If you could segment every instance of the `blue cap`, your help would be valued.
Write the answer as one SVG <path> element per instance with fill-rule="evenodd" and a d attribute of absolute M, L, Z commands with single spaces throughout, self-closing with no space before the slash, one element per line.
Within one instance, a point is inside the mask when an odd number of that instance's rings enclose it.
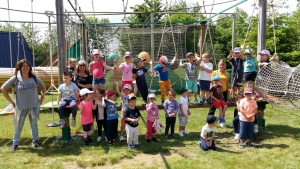
<path fill-rule="evenodd" d="M 234 53 L 240 53 L 241 49 L 239 47 L 235 47 L 234 49 Z"/>
<path fill-rule="evenodd" d="M 214 76 L 212 80 L 215 81 L 220 81 L 220 77 L 218 76 Z"/>
<path fill-rule="evenodd" d="M 128 57 L 127 56 L 133 57 L 132 56 L 131 52 L 128 51 L 124 53 L 124 57 Z"/>
<path fill-rule="evenodd" d="M 192 52 L 188 52 L 186 55 L 186 57 L 190 56 L 191 55 L 195 56 L 194 55 Z"/>

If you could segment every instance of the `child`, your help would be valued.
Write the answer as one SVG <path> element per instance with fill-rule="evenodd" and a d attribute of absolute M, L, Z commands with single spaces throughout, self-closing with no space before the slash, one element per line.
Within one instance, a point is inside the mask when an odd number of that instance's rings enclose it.
<path fill-rule="evenodd" d="M 242 86 L 243 76 L 243 67 L 244 55 L 243 50 L 239 49 L 241 48 L 236 47 L 233 51 L 230 51 L 230 55 L 226 58 L 231 61 L 232 65 L 231 79 L 232 93 L 232 102 L 235 102 L 235 95 L 240 92 L 240 87 Z"/>
<path fill-rule="evenodd" d="M 143 105 L 145 105 L 147 101 L 148 91 L 148 87 L 146 82 L 145 73 L 153 74 L 153 66 L 152 61 L 148 62 L 150 63 L 150 70 L 148 70 L 145 68 L 144 67 L 144 61 L 147 59 L 136 58 L 134 61 L 134 62 L 136 65 L 136 67 L 132 69 L 133 77 L 134 77 L 136 81 L 137 87 L 140 93 L 142 98 L 143 98 Z"/>
<path fill-rule="evenodd" d="M 179 136 L 183 136 L 183 134 L 188 134 L 190 133 L 186 130 L 185 129 L 186 124 L 187 126 L 188 121 L 188 117 L 190 114 L 190 112 L 188 108 L 188 89 L 184 87 L 183 87 L 180 89 L 181 95 L 179 99 L 179 115 L 178 113 L 179 121 L 179 133 L 178 131 Z"/>
<path fill-rule="evenodd" d="M 72 120 L 71 124 L 73 127 L 76 126 L 76 122 L 77 106 L 76 101 L 80 102 L 79 101 L 79 89 L 76 84 L 71 81 L 72 77 L 72 74 L 69 72 L 64 72 L 63 79 L 64 83 L 59 86 L 57 90 L 61 93 L 58 95 L 57 104 L 59 105 L 58 108 L 59 117 L 60 117 L 61 128 L 63 127 L 65 123 L 64 118 L 64 110 L 67 105 L 68 105 L 71 107 L 72 113 Z"/>
<path fill-rule="evenodd" d="M 270 57 L 270 53 L 269 50 L 265 50 L 267 49 L 263 50 L 259 53 L 260 57 L 260 62 L 259 60 L 258 67 L 260 68 L 264 66 L 269 64 L 271 60 L 272 61 L 276 61 L 278 60 L 278 56 L 277 53 L 273 53 L 275 54 L 271 57 L 273 58 L 268 58 Z"/>
<path fill-rule="evenodd" d="M 239 92 L 237 96 L 237 101 L 236 103 L 237 107 L 234 111 L 234 119 L 232 123 L 233 123 L 234 130 L 235 134 L 234 140 L 239 140 L 239 115 L 241 114 L 239 110 L 239 106 L 241 99 L 245 98 L 243 96 L 243 92 Z"/>
<path fill-rule="evenodd" d="M 250 48 L 248 44 L 246 46 L 247 50 L 246 48 L 245 53 L 246 56 L 244 62 L 244 80 L 245 82 L 250 81 L 255 81 L 257 68 L 256 69 L 256 64 L 255 59 L 253 55 L 253 50 L 251 49 Z"/>
<path fill-rule="evenodd" d="M 176 96 L 176 92 L 172 88 L 168 90 L 167 89 L 166 95 L 167 93 L 168 100 L 166 100 L 163 104 L 164 109 L 166 114 L 166 122 L 165 135 L 165 139 L 168 139 L 170 137 L 175 138 L 174 129 L 176 121 L 176 115 L 179 109 L 178 102 L 175 100 L 174 100 Z M 169 129 L 171 126 L 171 135 L 168 135 Z"/>
<path fill-rule="evenodd" d="M 159 83 L 161 94 L 161 103 L 163 104 L 165 99 L 166 91 L 170 89 L 171 87 L 171 83 L 169 79 L 168 67 L 174 64 L 178 56 L 178 54 L 176 53 L 172 61 L 173 62 L 168 62 L 168 58 L 165 56 L 161 56 L 159 59 L 159 64 L 157 64 L 154 68 L 154 70 L 158 72 L 159 76 Z"/>
<path fill-rule="evenodd" d="M 124 135 L 125 125 L 125 121 L 124 114 L 126 113 L 124 113 L 128 107 L 128 97 L 131 92 L 132 88 L 130 84 L 125 84 L 122 89 L 123 89 L 122 92 L 123 90 L 122 94 L 119 90 L 119 86 L 117 81 L 115 81 L 116 86 L 116 90 L 118 94 L 122 101 L 121 116 L 121 125 L 120 138 L 119 136 L 120 141 L 122 141 L 124 140 L 123 133 Z M 132 94 L 136 95 L 137 91 L 137 89 L 136 82 L 132 82 L 134 85 L 134 93 Z"/>
<path fill-rule="evenodd" d="M 119 68 L 122 72 L 123 73 L 122 76 L 122 85 L 121 83 L 122 90 L 125 84 L 130 84 L 128 85 L 132 86 L 133 73 L 132 72 L 133 68 L 133 64 L 131 63 L 132 59 L 132 55 L 131 52 L 125 52 L 124 55 L 124 62 L 120 64 Z"/>
<path fill-rule="evenodd" d="M 128 105 L 129 105 L 125 112 L 126 128 L 127 138 L 128 150 L 131 150 L 132 146 L 132 142 L 133 144 L 135 149 L 138 149 L 138 122 L 140 119 L 141 115 L 139 111 L 136 107 L 136 96 L 132 93 L 128 95 Z"/>
<path fill-rule="evenodd" d="M 87 89 L 88 88 L 84 88 L 80 90 L 80 95 L 82 99 L 82 102 L 80 102 L 81 114 L 81 123 L 83 128 L 84 142 L 84 146 L 89 146 L 89 144 L 93 144 L 93 141 L 91 140 L 90 133 L 91 127 L 93 122 L 93 118 L 92 109 L 96 106 L 93 106 L 93 102 L 90 97 L 90 94 L 94 92 Z"/>
<path fill-rule="evenodd" d="M 195 57 L 193 53 L 192 52 L 188 52 L 186 55 L 186 58 L 187 62 L 182 64 L 182 60 L 181 58 L 179 66 L 185 68 L 185 72 L 186 76 L 185 78 L 186 82 L 186 88 L 190 91 L 194 92 L 194 102 L 195 104 L 199 104 L 198 100 L 197 99 L 198 90 L 197 87 L 197 66 L 201 61 L 201 59 L 198 59 L 198 60 L 194 62 Z"/>
<path fill-rule="evenodd" d="M 102 126 L 104 130 L 104 135 L 106 139 L 105 132 L 106 134 L 106 115 L 104 111 L 105 105 L 105 90 L 100 88 L 99 87 L 96 91 L 96 98 L 94 102 L 93 111 L 94 109 L 97 124 L 98 132 L 97 142 L 101 141 L 102 135 Z"/>
<path fill-rule="evenodd" d="M 200 136 L 201 136 L 200 139 L 199 145 L 202 150 L 207 151 L 209 150 L 207 149 L 216 150 L 216 147 L 213 139 L 214 139 L 217 124 L 220 119 L 219 118 L 212 115 L 208 115 L 207 120 L 206 118 L 207 124 L 202 127 L 202 130 Z"/>
<path fill-rule="evenodd" d="M 213 106 L 217 109 L 219 109 L 220 123 L 220 127 L 225 128 L 225 126 L 226 120 L 224 119 L 226 110 L 227 108 L 226 102 L 223 100 L 222 95 L 222 86 L 220 84 L 220 77 L 218 76 L 214 76 L 212 80 L 213 80 L 213 85 L 210 90 L 210 94 L 212 99 Z"/>
<path fill-rule="evenodd" d="M 89 72 L 92 73 L 93 77 L 93 81 L 92 83 L 93 87 L 93 91 L 96 92 L 97 88 L 101 88 L 104 89 L 105 81 L 106 83 L 105 76 L 104 68 L 108 70 L 112 70 L 116 69 L 117 65 L 117 60 L 115 60 L 114 65 L 115 63 L 114 67 L 107 66 L 104 61 L 100 59 L 100 50 L 98 49 L 93 49 L 92 52 L 92 57 L 93 61 L 89 64 Z"/>
<path fill-rule="evenodd" d="M 200 89 L 200 95 L 201 99 L 200 100 L 200 104 L 203 104 L 206 100 L 206 103 L 211 104 L 210 96 L 209 92 L 210 88 L 213 65 L 210 61 L 210 54 L 207 52 L 205 52 L 202 56 L 202 60 L 203 60 L 198 68 L 200 71 L 201 69 L 198 79 L 199 79 Z M 204 96 L 205 94 L 205 98 Z"/>
<path fill-rule="evenodd" d="M 117 111 L 116 102 L 116 96 L 113 90 L 108 90 L 106 94 L 105 102 L 106 112 L 106 130 L 107 144 L 110 145 L 116 142 L 116 139 L 118 135 L 117 133 L 118 131 L 118 118 L 119 116 Z"/>
<path fill-rule="evenodd" d="M 257 111 L 257 106 L 258 108 L 256 101 L 252 98 L 253 94 L 253 89 L 249 88 L 245 88 L 244 93 L 245 98 L 241 100 L 239 105 L 241 114 L 239 117 L 240 123 L 240 134 L 239 132 L 240 140 L 239 146 L 242 150 L 245 146 L 244 143 L 246 140 L 246 146 L 251 147 L 253 147 L 251 140 L 253 136 L 254 128 L 254 117 Z"/>
<path fill-rule="evenodd" d="M 76 74 L 75 70 L 76 72 L 76 68 L 77 60 L 74 58 L 69 58 L 68 61 L 68 66 L 66 67 L 66 71 L 73 73 L 72 74 L 73 79 L 71 80 L 74 82 L 76 78 L 75 76 Z"/>
<path fill-rule="evenodd" d="M 153 124 L 155 121 L 155 119 L 159 119 L 159 114 L 157 105 L 155 103 L 156 98 L 155 94 L 151 93 L 147 96 L 147 103 L 146 107 L 147 117 L 147 125 L 146 142 L 149 143 L 150 143 L 150 136 L 152 136 L 152 141 L 157 142 L 156 135 L 156 131 L 153 126 Z"/>

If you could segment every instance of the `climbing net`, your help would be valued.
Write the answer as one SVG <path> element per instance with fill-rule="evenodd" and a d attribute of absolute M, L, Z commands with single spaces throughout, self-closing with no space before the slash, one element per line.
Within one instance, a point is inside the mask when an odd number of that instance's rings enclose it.
<path fill-rule="evenodd" d="M 300 65 L 296 67 L 291 67 L 284 62 L 280 61 L 278 62 L 271 62 L 270 64 L 263 67 L 259 70 L 256 81 L 256 88 L 261 97 L 265 99 L 268 103 L 275 107 L 292 110 L 300 109 Z"/>

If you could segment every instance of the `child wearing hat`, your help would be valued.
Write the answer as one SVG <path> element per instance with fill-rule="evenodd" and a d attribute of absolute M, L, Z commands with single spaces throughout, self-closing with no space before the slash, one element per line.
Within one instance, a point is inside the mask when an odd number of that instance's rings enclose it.
<path fill-rule="evenodd" d="M 106 94 L 105 101 L 105 105 L 102 106 L 105 107 L 106 117 L 106 134 L 108 146 L 116 142 L 116 139 L 118 135 L 118 118 L 119 116 L 117 111 L 116 102 L 116 95 L 113 90 L 108 90 Z"/>
<path fill-rule="evenodd" d="M 159 75 L 159 83 L 161 94 L 161 102 L 163 105 L 165 98 L 166 93 L 171 87 L 171 83 L 169 79 L 169 75 L 168 68 L 170 65 L 173 65 L 178 57 L 178 54 L 176 53 L 172 61 L 170 62 L 168 62 L 168 58 L 165 56 L 161 56 L 159 59 L 159 64 L 158 64 L 154 67 L 154 71 L 157 71 Z"/>
<path fill-rule="evenodd" d="M 134 62 L 136 65 L 136 67 L 132 69 L 133 77 L 135 79 L 137 86 L 138 89 L 143 99 L 144 105 L 147 103 L 148 90 L 148 86 L 146 82 L 145 73 L 153 74 L 153 65 L 151 60 L 149 61 L 150 65 L 150 69 L 148 71 L 144 66 L 144 61 L 146 61 L 146 59 L 138 58 L 137 57 L 134 61 Z"/>
<path fill-rule="evenodd" d="M 190 114 L 190 112 L 188 106 L 188 89 L 184 87 L 183 86 L 180 90 L 181 95 L 178 102 L 179 104 L 179 111 L 178 115 L 179 119 L 179 130 L 178 135 L 180 136 L 184 136 L 184 134 L 189 134 L 189 133 L 185 128 L 188 122 L 188 117 Z"/>
<path fill-rule="evenodd" d="M 257 72 L 256 74 L 257 69 L 255 59 L 253 54 L 253 50 L 251 49 L 250 48 L 248 44 L 246 44 L 246 49 L 244 53 L 246 57 L 245 56 L 244 63 L 244 80 L 245 82 L 250 81 L 255 81 L 256 76 Z"/>
<path fill-rule="evenodd" d="M 259 68 L 263 67 L 264 66 L 269 64 L 271 60 L 272 61 L 276 61 L 278 60 L 278 56 L 277 53 L 273 53 L 275 54 L 271 57 L 273 58 L 269 58 L 270 56 L 270 51 L 265 49 L 263 50 L 260 52 L 259 51 L 260 59 L 260 60 L 258 64 Z"/>
<path fill-rule="evenodd" d="M 236 94 L 240 92 L 240 88 L 243 84 L 242 85 L 243 79 L 243 68 L 244 54 L 243 49 L 242 51 L 239 47 L 235 47 L 233 51 L 230 51 L 230 53 L 227 58 L 232 64 L 231 78 L 232 94 L 232 102 L 235 102 L 235 98 Z"/>
<path fill-rule="evenodd" d="M 188 52 L 186 55 L 186 59 L 187 61 L 186 63 L 182 63 L 182 59 L 181 58 L 179 66 L 184 68 L 185 70 L 186 78 L 185 76 L 186 84 L 186 88 L 194 93 L 194 102 L 195 104 L 199 104 L 198 100 L 197 99 L 198 92 L 197 83 L 197 67 L 201 61 L 201 59 L 199 59 L 194 62 L 195 57 L 193 53 L 192 52 Z"/>
<path fill-rule="evenodd" d="M 150 93 L 147 97 L 148 100 L 147 101 L 146 107 L 147 117 L 147 125 L 146 142 L 149 143 L 150 143 L 150 136 L 152 136 L 152 141 L 157 142 L 156 135 L 156 131 L 153 125 L 155 121 L 155 120 L 159 118 L 159 113 L 157 105 L 155 104 L 156 98 L 155 94 L 154 93 Z"/>
<path fill-rule="evenodd" d="M 121 83 L 122 88 L 122 90 L 125 84 L 130 84 L 128 85 L 132 86 L 132 80 L 133 76 L 132 72 L 133 68 L 133 64 L 131 63 L 132 59 L 132 55 L 131 52 L 128 51 L 124 53 L 124 62 L 120 64 L 119 68 L 122 72 L 122 85 Z"/>
<path fill-rule="evenodd" d="M 212 78 L 213 84 L 213 85 L 210 90 L 210 94 L 212 99 L 212 103 L 215 108 L 218 109 L 219 109 L 220 125 L 220 127 L 225 128 L 225 126 L 226 120 L 224 119 L 226 110 L 227 109 L 227 105 L 223 98 L 222 91 L 222 86 L 220 84 L 220 78 L 219 76 L 215 76 Z"/>
<path fill-rule="evenodd" d="M 206 120 L 207 124 L 205 124 L 202 128 L 202 130 L 200 136 L 200 140 L 199 145 L 202 150 L 207 151 L 210 149 L 212 150 L 216 150 L 216 147 L 213 139 L 214 139 L 215 134 L 216 130 L 216 126 L 217 126 L 219 120 L 220 120 L 219 118 L 214 116 L 215 115 L 208 115 Z"/>

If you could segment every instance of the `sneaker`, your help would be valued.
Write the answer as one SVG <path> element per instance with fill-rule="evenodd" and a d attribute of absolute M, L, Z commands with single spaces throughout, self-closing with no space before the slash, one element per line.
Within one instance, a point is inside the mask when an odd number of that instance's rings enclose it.
<path fill-rule="evenodd" d="M 200 105 L 204 104 L 203 100 L 201 99 L 199 103 Z"/>
<path fill-rule="evenodd" d="M 152 141 L 157 142 L 159 141 L 155 138 L 152 138 Z"/>
<path fill-rule="evenodd" d="M 253 143 L 252 145 L 251 141 L 247 141 L 249 142 L 246 142 L 246 146 L 249 147 L 253 147 Z"/>
<path fill-rule="evenodd" d="M 60 119 L 60 128 L 63 128 L 65 124 L 65 123 L 64 119 Z"/>
<path fill-rule="evenodd" d="M 220 124 L 221 129 L 222 128 L 226 128 L 224 123 L 222 121 Z"/>
<path fill-rule="evenodd" d="M 93 144 L 93 142 L 90 136 L 87 137 L 89 144 Z"/>
<path fill-rule="evenodd" d="M 124 137 L 122 136 L 119 137 L 120 142 L 124 140 Z"/>
<path fill-rule="evenodd" d="M 146 143 L 150 143 L 151 142 L 150 139 L 146 139 Z"/>
<path fill-rule="evenodd" d="M 88 138 L 85 138 L 84 141 L 84 146 L 89 146 L 89 142 Z"/>
<path fill-rule="evenodd" d="M 74 127 L 76 126 L 76 119 L 74 118 L 72 118 L 71 126 Z"/>
<path fill-rule="evenodd" d="M 211 104 L 212 103 L 210 99 L 206 99 L 206 102 L 207 104 Z"/>
<path fill-rule="evenodd" d="M 34 140 L 32 143 L 33 148 L 36 149 L 39 147 L 38 140 Z"/>
<path fill-rule="evenodd" d="M 128 150 L 129 152 L 132 148 L 132 145 L 128 145 Z"/>
<path fill-rule="evenodd" d="M 258 133 L 258 125 L 256 123 L 254 126 L 254 132 L 255 134 Z"/>
<path fill-rule="evenodd" d="M 100 136 L 97 137 L 97 142 L 100 142 L 102 137 Z"/>
<path fill-rule="evenodd" d="M 136 149 L 138 149 L 139 145 L 138 147 L 138 144 L 135 144 L 134 147 Z"/>
<path fill-rule="evenodd" d="M 194 104 L 199 104 L 199 101 L 196 99 L 194 99 Z"/>
<path fill-rule="evenodd" d="M 108 141 L 107 142 L 108 145 L 112 145 L 112 141 L 110 140 Z"/>
<path fill-rule="evenodd" d="M 175 138 L 175 134 L 171 134 L 171 136 L 174 140 Z"/>
<path fill-rule="evenodd" d="M 182 131 L 179 131 L 178 134 L 179 136 L 183 137 L 184 136 Z"/>
<path fill-rule="evenodd" d="M 234 141 L 235 140 L 239 140 L 240 138 L 239 137 L 239 133 L 235 133 Z"/>
<path fill-rule="evenodd" d="M 185 134 L 189 134 L 190 133 L 186 130 L 181 131 Z"/>
<path fill-rule="evenodd" d="M 18 146 L 19 145 L 12 145 L 10 150 L 12 151 L 10 152 L 13 152 L 17 150 Z"/>
<path fill-rule="evenodd" d="M 240 141 L 239 146 L 239 148 L 244 149 L 244 147 L 245 149 L 244 142 Z"/>
<path fill-rule="evenodd" d="M 166 133 L 165 135 L 165 139 L 168 139 L 169 137 Z"/>

